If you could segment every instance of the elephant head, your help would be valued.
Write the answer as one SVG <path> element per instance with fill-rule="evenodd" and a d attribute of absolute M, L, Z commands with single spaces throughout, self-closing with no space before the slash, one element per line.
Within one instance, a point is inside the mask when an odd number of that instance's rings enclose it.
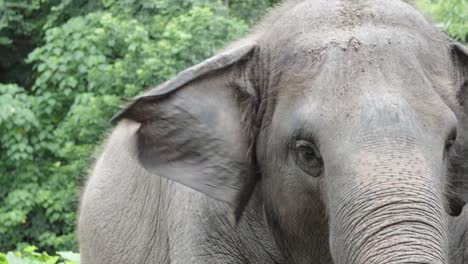
<path fill-rule="evenodd" d="M 395 1 L 322 1 L 289 1 L 271 12 L 249 36 L 233 44 L 218 55 L 182 72 L 171 80 L 137 98 L 116 116 L 114 120 L 131 119 L 140 123 L 136 155 L 143 166 L 150 172 L 174 180 L 230 205 L 234 221 L 238 220 L 256 184 L 261 193 L 266 220 L 277 246 L 290 263 L 401 263 L 449 263 L 450 219 L 460 214 L 468 193 L 463 191 L 463 161 L 468 155 L 468 123 L 465 99 L 468 80 L 468 53 L 466 48 L 451 41 L 406 3 Z"/>

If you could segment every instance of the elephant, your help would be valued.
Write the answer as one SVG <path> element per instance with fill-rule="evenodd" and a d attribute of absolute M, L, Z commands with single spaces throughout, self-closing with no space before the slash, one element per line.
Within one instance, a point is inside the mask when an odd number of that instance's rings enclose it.
<path fill-rule="evenodd" d="M 429 263 L 468 263 L 467 248 L 468 213 L 465 162 L 468 156 L 468 105 L 464 102 L 468 92 L 468 48 L 451 39 L 407 2 L 396 0 L 286 0 L 274 8 L 245 36 L 229 45 L 212 57 L 181 72 L 169 80 L 135 98 L 113 117 L 114 127 L 95 161 L 81 195 L 77 227 L 82 263 L 229 263 L 318 263 L 322 264 Z"/>

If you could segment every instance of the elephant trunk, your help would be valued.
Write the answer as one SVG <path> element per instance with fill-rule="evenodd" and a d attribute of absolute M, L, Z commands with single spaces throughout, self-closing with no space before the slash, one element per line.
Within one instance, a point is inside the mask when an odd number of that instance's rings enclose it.
<path fill-rule="evenodd" d="M 330 245 L 335 263 L 340 264 L 425 263 L 448 263 L 447 226 L 445 218 L 443 184 L 435 174 L 442 173 L 419 151 L 414 148 L 408 151 L 400 149 L 387 150 L 383 153 L 379 151 L 365 151 L 352 161 L 343 176 L 331 188 L 341 188 L 340 192 L 331 190 L 329 198 L 330 204 Z"/>

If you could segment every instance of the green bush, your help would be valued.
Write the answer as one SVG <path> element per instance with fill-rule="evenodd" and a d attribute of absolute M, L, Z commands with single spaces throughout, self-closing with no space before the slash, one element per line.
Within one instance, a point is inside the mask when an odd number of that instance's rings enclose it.
<path fill-rule="evenodd" d="M 415 0 L 416 6 L 428 15 L 432 17 L 439 22 L 441 27 L 452 37 L 457 40 L 464 42 L 468 42 L 468 1 L 464 0 Z"/>
<path fill-rule="evenodd" d="M 80 260 L 79 254 L 71 252 L 57 252 L 56 255 L 51 256 L 45 252 L 39 253 L 37 251 L 37 247 L 33 246 L 28 246 L 21 251 L 9 252 L 5 254 L 0 253 L 0 264 L 79 264 Z"/>

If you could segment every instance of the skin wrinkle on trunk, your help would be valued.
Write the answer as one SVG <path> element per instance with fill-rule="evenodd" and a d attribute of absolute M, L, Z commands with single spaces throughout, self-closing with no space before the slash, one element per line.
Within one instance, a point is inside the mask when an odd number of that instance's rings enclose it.
<path fill-rule="evenodd" d="M 424 252 L 430 255 L 432 259 L 438 259 L 443 263 L 443 259 L 439 257 L 444 254 L 435 246 L 431 248 L 431 244 L 436 238 L 429 235 L 433 228 L 428 228 L 427 224 L 419 220 L 412 221 L 410 220 L 403 220 L 403 221 L 390 224 L 387 226 L 383 226 L 378 230 L 370 234 L 367 238 L 368 239 L 373 236 L 377 236 L 373 240 L 373 242 L 366 246 L 373 249 L 367 250 L 371 252 L 374 251 L 374 254 L 369 254 L 364 255 L 365 260 L 356 261 L 357 257 L 362 256 L 362 251 L 365 250 L 364 247 L 356 251 L 350 263 L 369 263 L 370 260 L 381 257 L 386 254 L 390 257 L 395 257 L 393 253 L 397 253 L 397 257 L 401 255 L 399 254 L 405 250 L 401 249 L 402 242 L 406 242 L 405 249 L 414 248 L 414 250 L 407 250 L 411 255 L 415 255 L 417 251 L 421 251 L 420 245 L 422 241 L 427 241 L 426 247 L 431 249 Z M 408 224 L 409 229 L 405 228 L 401 228 L 401 233 L 394 234 L 390 233 L 382 235 L 382 233 L 393 226 Z M 400 236 L 405 236 L 405 232 L 413 235 L 404 240 Z M 421 229 L 418 231 L 418 225 L 421 225 Z M 391 250 L 396 247 L 399 249 L 393 251 Z M 391 238 L 395 238 L 395 241 L 392 241 Z M 376 245 L 380 246 L 374 249 Z M 414 247 L 410 246 L 414 245 Z"/>
<path fill-rule="evenodd" d="M 397 253 L 401 252 L 400 244 L 404 238 L 408 242 L 414 241 L 414 250 L 411 254 L 417 254 L 418 251 L 430 252 L 434 259 L 441 259 L 440 263 L 444 263 L 444 253 L 440 246 L 434 241 L 445 241 L 444 235 L 437 230 L 444 229 L 430 217 L 434 212 L 428 212 L 415 208 L 407 207 L 403 210 L 385 210 L 380 216 L 371 218 L 361 215 L 353 221 L 349 221 L 349 213 L 347 222 L 348 226 L 341 224 L 342 228 L 335 227 L 338 233 L 348 234 L 343 242 L 349 248 L 346 261 L 345 263 L 374 263 L 366 261 L 358 261 L 359 259 L 371 255 L 374 250 L 375 255 L 382 255 L 389 251 L 384 247 L 398 247 Z M 396 214 L 402 216 L 397 219 L 393 218 L 392 221 L 387 222 L 382 219 L 388 219 L 390 215 Z M 392 236 L 398 239 L 393 243 L 388 240 Z M 392 204 L 385 207 L 396 206 L 404 206 L 404 204 Z M 422 248 L 422 239 L 427 241 Z M 405 216 L 405 212 L 412 215 Z M 354 238 L 360 238 L 357 242 Z M 356 214 L 360 211 L 354 211 Z"/>
<path fill-rule="evenodd" d="M 441 234 L 436 235 L 432 235 L 438 228 L 426 223 L 425 218 L 428 214 L 424 214 L 424 216 L 417 216 L 409 217 L 405 219 L 397 220 L 387 223 L 382 219 L 388 218 L 393 212 L 386 212 L 387 215 L 383 214 L 379 217 L 373 218 L 371 223 L 365 222 L 356 224 L 364 227 L 360 230 L 354 231 L 352 236 L 349 236 L 352 241 L 347 242 L 350 243 L 356 243 L 357 250 L 351 250 L 349 251 L 355 254 L 349 254 L 350 260 L 347 260 L 346 263 L 369 263 L 355 260 L 364 252 L 372 252 L 372 250 L 376 250 L 375 246 L 378 245 L 377 250 L 379 250 L 381 245 L 388 245 L 388 241 L 388 237 L 394 235 L 399 239 L 398 243 L 394 243 L 397 245 L 401 242 L 401 238 L 408 236 L 403 233 L 408 231 L 408 234 L 414 234 L 414 237 L 418 238 L 413 240 L 419 243 L 423 240 L 427 240 L 428 242 L 441 241 Z M 401 234 L 392 234 L 397 232 L 387 231 L 390 229 L 388 228 L 398 228 Z M 357 240 L 352 240 L 353 237 L 362 237 L 357 244 Z M 439 251 L 437 246 L 432 247 L 435 252 Z M 418 212 L 413 208 L 408 208 L 407 210 Z M 415 228 L 416 225 L 420 226 L 419 230 Z M 409 229 L 404 225 L 408 224 Z M 382 250 L 381 255 L 386 250 Z M 444 255 L 441 251 L 439 255 Z M 348 229 L 346 233 L 350 234 Z M 431 247 L 429 243 L 426 246 Z M 386 244 L 380 242 L 387 242 Z M 365 245 L 360 247 L 359 245 Z M 394 212 L 398 213 L 402 212 Z"/>
<path fill-rule="evenodd" d="M 331 215 L 330 230 L 334 230 L 331 239 L 332 248 L 342 249 L 333 253 L 337 263 L 400 263 L 409 261 L 413 263 L 447 263 L 447 254 L 448 246 L 444 244 L 447 239 L 445 232 L 447 228 L 444 218 L 443 192 L 438 186 L 435 175 L 439 171 L 439 167 L 434 164 L 433 160 L 425 158 L 427 154 L 427 149 L 418 147 L 416 143 L 412 148 L 408 148 L 407 144 L 415 144 L 393 139 L 392 144 L 375 141 L 372 147 L 355 148 L 354 159 L 346 161 L 351 165 L 342 172 L 330 171 L 344 175 L 335 188 L 342 190 L 341 194 L 330 193 L 329 201 L 335 201 L 331 206 Z M 386 150 L 382 156 L 381 148 Z M 406 151 L 399 150 L 406 146 Z M 399 158 L 395 159 L 396 152 Z"/>

